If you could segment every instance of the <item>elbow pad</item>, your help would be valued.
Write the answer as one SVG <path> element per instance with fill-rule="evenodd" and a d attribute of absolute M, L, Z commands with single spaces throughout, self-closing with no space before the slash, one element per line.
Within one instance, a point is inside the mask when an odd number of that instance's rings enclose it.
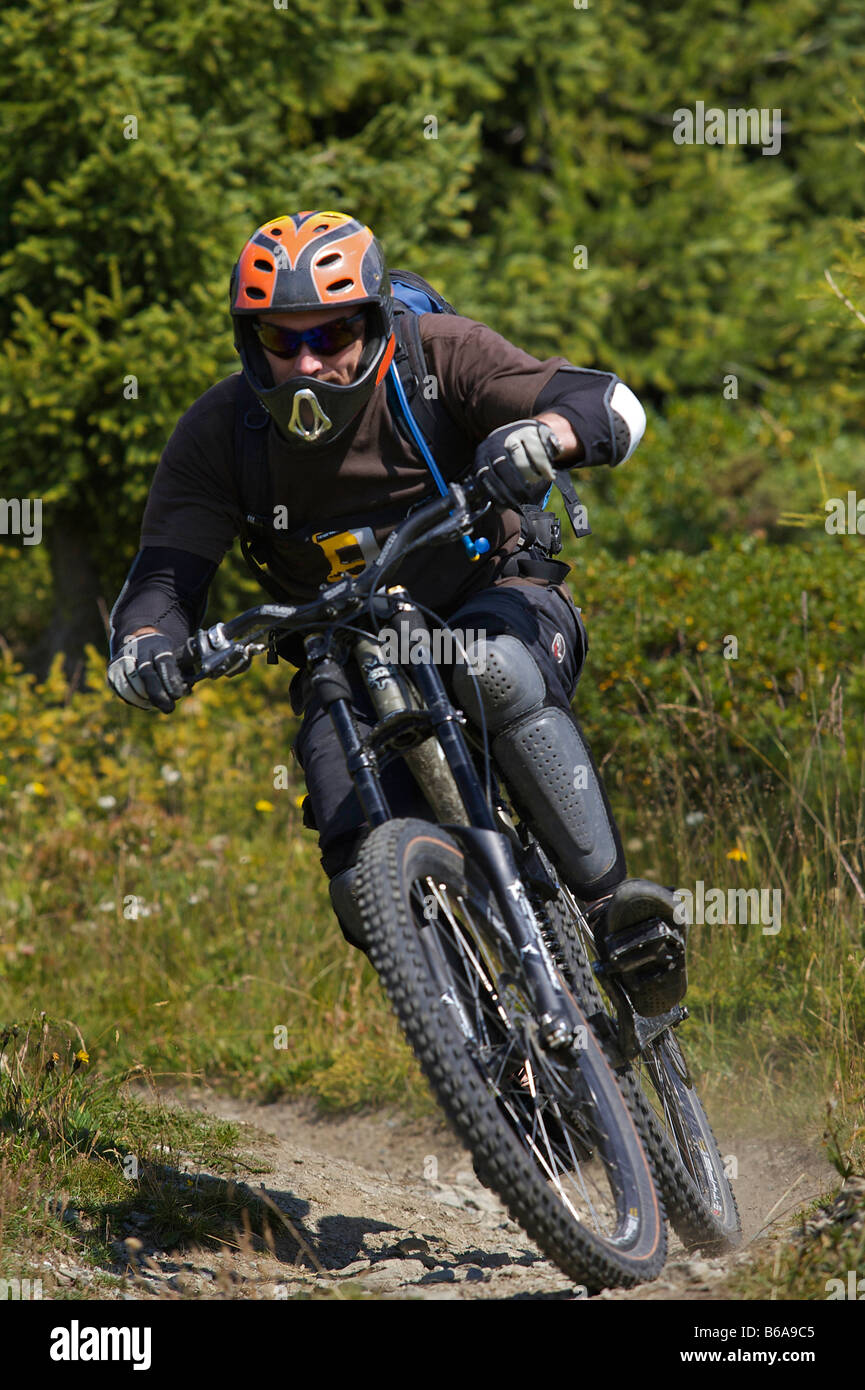
<path fill-rule="evenodd" d="M 616 466 L 631 456 L 642 438 L 646 424 L 645 411 L 634 393 L 613 373 L 567 366 L 558 370 L 537 398 L 533 407 L 534 416 L 546 411 L 558 412 L 570 422 L 583 447 L 583 454 L 579 462 L 569 467 Z"/>
<path fill-rule="evenodd" d="M 646 417 L 644 409 L 636 396 L 621 380 L 617 380 L 609 398 L 608 406 L 612 419 L 614 443 L 614 456 L 611 460 L 611 465 L 615 466 L 627 460 L 632 454 L 643 437 L 646 425 Z"/>

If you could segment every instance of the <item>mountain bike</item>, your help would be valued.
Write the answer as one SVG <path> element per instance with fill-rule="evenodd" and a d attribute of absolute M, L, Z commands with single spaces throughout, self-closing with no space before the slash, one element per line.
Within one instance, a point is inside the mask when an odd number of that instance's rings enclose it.
<path fill-rule="evenodd" d="M 302 634 L 308 680 L 328 711 L 369 828 L 358 859 L 357 894 L 369 956 L 432 1089 L 472 1157 L 476 1172 L 548 1257 L 589 1292 L 656 1278 L 666 1258 L 665 1200 L 685 1238 L 718 1241 L 733 1223 L 694 1159 L 702 1141 L 710 1155 L 718 1155 L 685 1071 L 679 1069 L 673 1021 L 640 1020 L 611 980 L 606 1005 L 590 963 L 594 945 L 585 918 L 530 827 L 520 822 L 493 767 L 483 729 L 478 740 L 453 704 L 434 662 L 404 663 L 383 651 L 381 631 L 417 633 L 426 621 L 405 587 L 385 582 L 409 552 L 466 537 L 491 504 L 474 479 L 411 511 L 361 573 L 322 585 L 318 599 L 297 606 L 268 603 L 197 633 L 176 654 L 188 683 L 239 674 L 287 634 Z M 394 819 L 382 789 L 380 772 L 394 757 L 405 760 L 429 806 L 429 819 Z M 357 727 L 346 666 L 353 661 L 361 675 L 377 718 L 371 730 Z M 720 1157 L 709 1157 L 716 1178 Z"/>

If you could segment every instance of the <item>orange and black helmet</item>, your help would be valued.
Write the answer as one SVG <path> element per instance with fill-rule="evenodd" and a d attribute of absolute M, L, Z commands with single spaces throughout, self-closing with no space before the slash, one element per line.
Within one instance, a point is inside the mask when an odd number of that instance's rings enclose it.
<path fill-rule="evenodd" d="M 393 302 L 387 268 L 380 244 L 369 228 L 344 213 L 305 211 L 271 219 L 256 230 L 244 246 L 231 274 L 230 309 L 234 323 L 234 340 L 248 381 L 279 430 L 290 442 L 329 443 L 346 429 L 384 378 L 394 354 Z M 365 345 L 354 382 L 344 387 L 299 374 L 276 386 L 252 324 L 259 315 L 344 306 L 351 307 L 369 306 Z"/>

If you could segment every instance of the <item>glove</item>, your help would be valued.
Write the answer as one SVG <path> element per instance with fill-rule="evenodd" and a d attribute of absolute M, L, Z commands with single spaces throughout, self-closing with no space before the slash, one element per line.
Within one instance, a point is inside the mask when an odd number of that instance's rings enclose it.
<path fill-rule="evenodd" d="M 127 703 L 142 709 L 172 712 L 178 699 L 189 693 L 189 688 L 183 680 L 168 638 L 164 634 L 154 633 L 125 639 L 120 655 L 109 664 L 107 675 L 108 684 L 117 695 Z"/>
<path fill-rule="evenodd" d="M 490 497 L 502 507 L 512 507 L 539 500 L 539 483 L 547 486 L 554 481 L 555 471 L 553 463 L 564 451 L 560 440 L 546 423 L 533 419 L 524 419 L 507 424 L 490 433 L 477 448 L 474 463 L 475 471 Z"/>

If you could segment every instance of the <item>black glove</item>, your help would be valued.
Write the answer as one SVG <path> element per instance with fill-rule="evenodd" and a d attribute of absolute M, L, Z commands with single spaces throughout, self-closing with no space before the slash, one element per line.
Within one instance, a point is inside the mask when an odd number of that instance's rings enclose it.
<path fill-rule="evenodd" d="M 559 439 L 546 423 L 533 419 L 524 419 L 507 424 L 490 433 L 477 448 L 474 463 L 475 471 L 492 500 L 505 508 L 539 500 L 547 486 L 554 481 L 555 472 L 554 463 L 564 451 Z"/>
<path fill-rule="evenodd" d="M 159 633 L 126 638 L 120 654 L 108 667 L 107 682 L 117 695 L 127 703 L 140 708 L 170 713 L 174 710 L 176 701 L 190 692 L 183 679 L 173 653 L 169 638 Z"/>

